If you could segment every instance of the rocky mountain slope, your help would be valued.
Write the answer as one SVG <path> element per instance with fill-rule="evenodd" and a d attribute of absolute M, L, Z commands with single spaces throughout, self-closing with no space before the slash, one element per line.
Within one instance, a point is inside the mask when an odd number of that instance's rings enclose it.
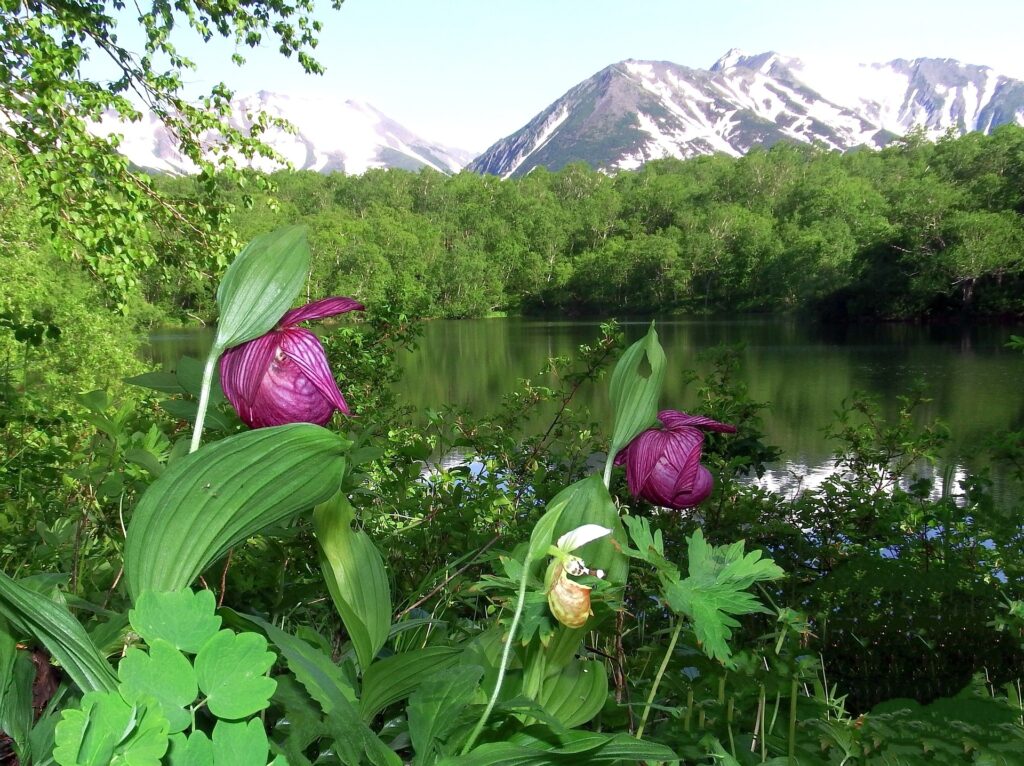
<path fill-rule="evenodd" d="M 959 133 L 975 130 L 988 131 L 1009 121 L 1024 125 L 1024 82 L 1006 77 L 987 67 L 963 64 L 950 59 L 899 59 L 882 64 L 843 66 L 807 62 L 770 52 L 752 56 L 732 49 L 708 70 L 690 68 L 667 62 L 628 60 L 609 66 L 575 86 L 516 133 L 497 142 L 468 166 L 472 170 L 506 177 L 523 175 L 539 165 L 555 170 L 571 162 L 581 161 L 609 171 L 635 168 L 649 160 L 665 157 L 685 157 L 720 152 L 737 157 L 757 145 L 767 146 L 783 140 L 814 143 L 840 151 L 860 146 L 879 147 L 919 126 L 934 138 L 951 129 Z"/>

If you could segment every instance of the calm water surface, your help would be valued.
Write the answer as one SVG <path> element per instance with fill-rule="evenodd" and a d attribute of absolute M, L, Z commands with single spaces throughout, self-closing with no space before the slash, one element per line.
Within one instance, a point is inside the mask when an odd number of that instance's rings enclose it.
<path fill-rule="evenodd" d="M 878 398 L 889 412 L 896 412 L 899 397 L 921 381 L 933 398 L 923 415 L 943 419 L 954 434 L 949 465 L 979 467 L 972 461 L 979 443 L 994 430 L 1024 427 L 1024 355 L 1005 348 L 1010 335 L 1024 333 L 1020 326 L 927 326 L 901 325 L 825 326 L 780 319 L 733 320 L 659 320 L 657 326 L 669 363 L 662 406 L 686 410 L 696 408 L 696 389 L 683 383 L 686 370 L 708 370 L 697 358 L 699 352 L 721 344 L 741 344 L 742 376 L 753 399 L 771 403 L 763 419 L 769 442 L 782 448 L 786 461 L 769 477 L 774 485 L 788 485 L 791 473 L 820 473 L 828 468 L 833 446 L 822 432 L 844 400 L 860 390 Z M 405 401 L 423 410 L 451 403 L 481 414 L 493 410 L 522 377 L 543 385 L 554 382 L 538 374 L 548 357 L 572 353 L 580 344 L 594 342 L 599 335 L 598 322 L 490 319 L 428 322 L 420 348 L 399 360 L 406 373 L 397 393 Z M 173 362 L 183 353 L 200 354 L 210 335 L 171 331 L 153 335 L 152 356 L 156 362 Z M 600 417 L 608 414 L 606 382 L 580 391 L 579 397 Z M 622 323 L 630 342 L 646 332 L 647 321 Z"/>

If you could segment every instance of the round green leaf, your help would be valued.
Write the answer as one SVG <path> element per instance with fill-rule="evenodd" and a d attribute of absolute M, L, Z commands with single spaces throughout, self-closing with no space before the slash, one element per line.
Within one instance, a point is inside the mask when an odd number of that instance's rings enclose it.
<path fill-rule="evenodd" d="M 263 766 L 267 763 L 269 746 L 267 737 L 260 720 L 255 719 L 247 722 L 237 722 L 219 721 L 214 728 L 212 737 L 214 762 L 219 766 Z"/>
<path fill-rule="evenodd" d="M 222 630 L 208 640 L 200 650 L 195 660 L 195 668 L 200 689 L 207 697 L 207 707 L 217 718 L 230 719 L 240 719 L 251 715 L 267 707 L 271 696 L 276 688 L 276 682 L 265 675 L 276 659 L 275 655 L 267 650 L 267 643 L 264 637 L 254 633 L 236 634 L 229 630 Z"/>
<path fill-rule="evenodd" d="M 208 590 L 195 592 L 185 589 L 180 591 L 162 592 L 148 591 L 140 595 L 134 608 L 129 611 L 129 620 L 134 630 L 151 646 L 158 641 L 165 641 L 180 650 L 195 654 L 207 640 L 217 632 L 221 624 L 221 618 L 215 614 L 216 603 L 213 593 Z"/>
<path fill-rule="evenodd" d="M 157 701 L 168 720 L 170 733 L 183 731 L 191 721 L 191 714 L 185 708 L 194 702 L 198 693 L 196 675 L 191 663 L 178 649 L 162 639 L 156 639 L 150 643 L 148 654 L 136 647 L 128 649 L 119 666 L 120 690 L 125 700 L 137 702 L 147 695 Z"/>
<path fill-rule="evenodd" d="M 187 737 L 183 734 L 175 734 L 170 737 L 170 744 L 168 766 L 213 766 L 213 749 L 211 741 L 203 731 L 196 731 Z"/>

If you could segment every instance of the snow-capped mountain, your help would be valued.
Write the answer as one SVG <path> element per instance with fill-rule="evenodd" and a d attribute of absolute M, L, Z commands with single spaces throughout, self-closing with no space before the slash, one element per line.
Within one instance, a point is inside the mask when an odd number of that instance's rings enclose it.
<path fill-rule="evenodd" d="M 423 139 L 368 104 L 352 100 L 300 97 L 262 91 L 250 96 L 237 98 L 232 102 L 233 114 L 229 121 L 233 127 L 248 129 L 256 112 L 286 118 L 297 130 L 294 134 L 273 127 L 263 134 L 263 140 L 297 168 L 324 172 L 339 171 L 356 175 L 369 169 L 389 167 L 411 169 L 429 167 L 444 173 L 456 173 L 472 158 L 472 154 Z M 156 172 L 182 174 L 194 172 L 196 167 L 179 152 L 172 136 L 156 116 L 149 112 L 139 122 L 125 123 L 110 114 L 95 129 L 101 136 L 116 133 L 123 136 L 119 149 L 138 167 Z M 278 168 L 265 160 L 257 160 L 254 165 L 263 171 Z"/>
<path fill-rule="evenodd" d="M 772 52 L 750 56 L 734 48 L 707 70 L 690 68 L 667 62 L 627 60 L 610 66 L 575 86 L 516 133 L 496 143 L 470 164 L 468 169 L 507 177 L 523 175 L 539 165 L 555 170 L 577 160 L 608 171 L 636 168 L 648 160 L 666 157 L 684 157 L 720 152 L 737 157 L 757 145 L 767 146 L 783 140 L 813 143 L 841 151 L 860 146 L 879 147 L 919 126 L 934 138 L 952 129 L 959 133 L 975 130 L 988 131 L 1009 121 L 1024 125 L 1024 82 L 1001 75 L 988 67 L 962 64 L 950 59 L 893 60 L 887 63 L 843 66 L 784 57 Z"/>

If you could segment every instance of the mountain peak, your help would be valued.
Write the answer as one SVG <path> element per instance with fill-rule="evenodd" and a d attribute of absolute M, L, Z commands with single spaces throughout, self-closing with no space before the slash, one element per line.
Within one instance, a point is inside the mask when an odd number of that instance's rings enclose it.
<path fill-rule="evenodd" d="M 960 134 L 974 129 L 987 132 L 1006 122 L 1024 125 L 1024 82 L 1004 77 L 990 69 L 943 59 L 897 60 L 883 64 L 860 65 L 797 59 L 769 51 L 753 55 L 733 47 L 707 71 L 665 62 L 629 59 L 607 68 L 570 89 L 519 131 L 493 145 L 469 166 L 473 171 L 520 177 L 540 165 L 554 171 L 572 162 L 583 162 L 608 172 L 636 168 L 648 161 L 668 157 L 682 158 L 717 153 L 738 156 L 757 146 L 768 147 L 778 142 L 807 143 L 842 152 L 858 146 L 879 147 L 919 126 L 930 136 L 939 137 L 951 128 Z"/>

